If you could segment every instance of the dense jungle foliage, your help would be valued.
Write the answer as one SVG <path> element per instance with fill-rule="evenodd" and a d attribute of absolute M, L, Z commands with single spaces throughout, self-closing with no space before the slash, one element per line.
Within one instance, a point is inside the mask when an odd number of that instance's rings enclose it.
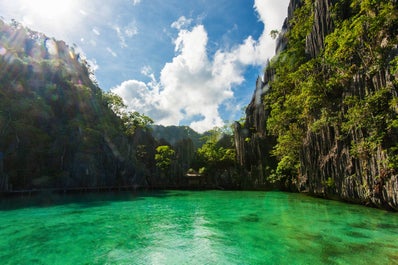
<path fill-rule="evenodd" d="M 397 103 L 398 71 L 397 47 L 398 43 L 398 10 L 396 1 L 358 0 L 350 1 L 344 0 L 332 1 L 331 18 L 334 30 L 324 38 L 324 47 L 315 58 L 306 53 L 306 38 L 313 28 L 314 18 L 314 0 L 305 0 L 295 12 L 285 36 L 288 40 L 287 48 L 274 58 L 268 67 L 276 73 L 270 84 L 271 90 L 265 97 L 265 104 L 270 114 L 267 121 L 267 130 L 278 139 L 273 151 L 279 162 L 275 172 L 276 176 L 293 178 L 299 174 L 300 162 L 300 150 L 308 132 L 318 132 L 323 128 L 330 126 L 338 130 L 342 140 L 351 132 L 360 130 L 364 137 L 352 140 L 350 153 L 357 157 L 370 155 L 378 146 L 385 147 L 390 155 L 388 167 L 392 169 L 398 169 L 398 139 L 390 139 L 398 127 L 398 107 Z"/>

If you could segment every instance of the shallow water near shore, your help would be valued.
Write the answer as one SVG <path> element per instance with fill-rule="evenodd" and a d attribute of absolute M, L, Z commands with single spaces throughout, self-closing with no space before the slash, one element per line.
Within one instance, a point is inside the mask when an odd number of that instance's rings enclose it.
<path fill-rule="evenodd" d="M 157 191 L 159 192 L 86 194 L 82 195 L 49 196 L 45 198 L 3 199 L 0 205 L 0 259 L 3 264 L 398 264 L 398 214 L 366 207 L 308 197 L 304 195 L 278 192 L 206 191 Z"/>

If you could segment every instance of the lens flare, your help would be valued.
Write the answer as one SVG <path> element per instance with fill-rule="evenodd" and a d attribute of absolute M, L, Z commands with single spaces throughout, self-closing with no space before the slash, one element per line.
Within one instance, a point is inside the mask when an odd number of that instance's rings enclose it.
<path fill-rule="evenodd" d="M 4 56 L 7 52 L 7 51 L 4 47 L 0 46 L 0 56 Z"/>
<path fill-rule="evenodd" d="M 58 54 L 58 50 L 57 45 L 55 41 L 51 39 L 46 39 L 45 42 L 45 46 L 47 50 L 50 55 L 54 56 Z"/>

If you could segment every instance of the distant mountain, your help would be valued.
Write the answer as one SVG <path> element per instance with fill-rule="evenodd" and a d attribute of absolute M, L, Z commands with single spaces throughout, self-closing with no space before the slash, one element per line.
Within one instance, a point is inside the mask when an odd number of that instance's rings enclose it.
<path fill-rule="evenodd" d="M 152 128 L 152 133 L 153 137 L 159 141 L 164 140 L 173 145 L 174 145 L 180 141 L 186 139 L 191 139 L 193 143 L 195 149 L 197 149 L 203 145 L 205 141 L 202 139 L 204 135 L 198 133 L 188 126 L 170 126 L 154 125 L 150 127 Z"/>

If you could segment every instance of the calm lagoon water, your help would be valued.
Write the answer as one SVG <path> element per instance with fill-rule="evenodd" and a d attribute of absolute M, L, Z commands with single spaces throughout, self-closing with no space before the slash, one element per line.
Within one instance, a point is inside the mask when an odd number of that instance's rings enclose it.
<path fill-rule="evenodd" d="M 2 201 L 0 211 L 0 264 L 268 264 L 398 264 L 398 214 L 349 204 L 312 198 L 304 195 L 279 192 L 179 191 L 165 191 L 163 192 L 73 195 L 61 197 L 36 198 L 34 202 L 17 199 Z"/>

